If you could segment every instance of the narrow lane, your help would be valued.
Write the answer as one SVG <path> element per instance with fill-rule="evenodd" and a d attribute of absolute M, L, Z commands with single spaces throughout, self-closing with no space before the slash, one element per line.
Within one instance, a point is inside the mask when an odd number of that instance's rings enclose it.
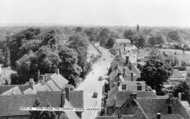
<path fill-rule="evenodd" d="M 101 108 L 102 88 L 104 84 L 104 81 L 98 81 L 98 80 L 100 76 L 104 76 L 107 72 L 108 68 L 110 65 L 113 59 L 113 58 L 109 51 L 108 50 L 101 47 L 99 47 L 100 51 L 102 52 L 102 56 L 92 67 L 92 71 L 87 75 L 85 80 L 79 86 L 76 90 L 83 90 L 84 92 L 84 108 L 95 108 L 93 107 Z M 96 116 L 99 110 L 90 110 L 86 111 L 88 110 L 84 111 L 82 115 L 82 119 L 95 119 Z M 96 98 L 92 98 L 93 92 L 97 92 L 98 93 L 98 97 Z"/>

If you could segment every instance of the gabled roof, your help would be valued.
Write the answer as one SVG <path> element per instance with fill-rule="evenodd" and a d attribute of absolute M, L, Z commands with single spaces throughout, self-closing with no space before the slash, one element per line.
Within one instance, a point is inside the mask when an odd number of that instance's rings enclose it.
<path fill-rule="evenodd" d="M 131 92 L 129 92 L 119 91 L 116 95 L 116 107 L 121 107 L 126 101 L 126 100 L 130 98 Z"/>
<path fill-rule="evenodd" d="M 17 86 L 14 87 L 2 93 L 1 95 L 21 95 L 22 93 L 19 87 Z"/>
<path fill-rule="evenodd" d="M 21 106 L 25 107 L 29 107 L 33 106 L 34 102 L 37 98 L 39 99 L 41 107 L 42 106 L 47 106 L 48 104 L 52 105 L 50 106 L 59 107 L 61 103 L 61 96 L 60 92 L 41 92 L 35 95 L 16 95 L 4 96 L 0 96 L 0 116 L 22 115 L 27 115 L 30 113 L 27 111 L 21 111 L 20 108 Z"/>
<path fill-rule="evenodd" d="M 45 82 L 40 82 L 34 85 L 33 88 L 33 89 L 29 88 L 23 92 L 25 93 L 23 94 L 33 94 L 36 90 L 36 92 L 41 91 L 60 91 L 65 88 L 65 87 L 68 82 L 69 81 L 65 79 L 62 75 L 54 73 L 55 74 L 49 74 L 48 76 L 48 80 Z"/>
<path fill-rule="evenodd" d="M 137 100 L 139 104 L 146 114 L 150 119 L 155 119 L 156 115 L 158 112 L 161 113 L 161 117 L 164 119 L 189 119 L 188 113 L 184 111 L 184 109 L 182 105 L 181 104 L 178 99 L 173 99 L 172 103 L 171 107 L 172 105 L 172 114 L 168 114 L 168 97 L 164 96 L 163 97 L 149 98 L 138 98 Z"/>
<path fill-rule="evenodd" d="M 7 91 L 10 90 L 10 89 L 15 87 L 15 85 L 1 85 L 0 88 L 0 94 L 2 94 L 2 93 Z"/>

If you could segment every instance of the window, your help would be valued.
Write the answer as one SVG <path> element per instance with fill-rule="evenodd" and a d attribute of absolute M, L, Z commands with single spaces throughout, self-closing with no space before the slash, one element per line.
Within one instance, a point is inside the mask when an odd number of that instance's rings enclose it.
<path fill-rule="evenodd" d="M 122 90 L 126 90 L 126 84 L 122 84 Z"/>
<path fill-rule="evenodd" d="M 137 91 L 141 91 L 142 90 L 142 86 L 141 83 L 137 83 Z"/>

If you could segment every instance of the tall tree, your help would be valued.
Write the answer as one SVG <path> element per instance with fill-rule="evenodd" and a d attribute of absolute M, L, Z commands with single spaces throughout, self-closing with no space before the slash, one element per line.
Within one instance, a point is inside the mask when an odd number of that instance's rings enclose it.
<path fill-rule="evenodd" d="M 172 72 L 172 69 L 171 65 L 165 62 L 160 58 L 155 56 L 151 57 L 150 58 L 143 67 L 142 69 L 141 76 L 141 80 L 144 80 L 147 84 L 148 85 L 150 86 L 158 92 L 156 93 L 160 93 L 162 92 L 161 90 L 164 82 L 166 82 L 169 77 L 170 76 Z"/>
<path fill-rule="evenodd" d="M 77 52 L 76 52 L 72 49 L 69 48 L 65 46 L 59 46 L 59 55 L 61 59 L 61 63 L 59 64 L 60 72 L 68 79 L 70 84 L 76 85 L 75 80 L 77 78 L 81 75 L 80 74 L 82 71 L 81 67 L 76 63 L 78 63 Z"/>

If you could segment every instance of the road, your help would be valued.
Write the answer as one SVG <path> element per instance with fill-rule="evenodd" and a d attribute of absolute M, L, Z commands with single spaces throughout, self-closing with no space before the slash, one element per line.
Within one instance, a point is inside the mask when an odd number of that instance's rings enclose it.
<path fill-rule="evenodd" d="M 87 75 L 85 81 L 80 84 L 76 90 L 83 90 L 84 92 L 84 108 L 92 108 L 96 107 L 97 108 L 101 108 L 102 90 L 102 86 L 104 85 L 104 81 L 98 81 L 98 79 L 100 76 L 104 76 L 107 72 L 108 68 L 110 65 L 113 59 L 113 57 L 108 50 L 101 47 L 98 47 L 102 53 L 102 57 L 94 64 L 92 66 L 92 71 Z M 95 118 L 100 110 L 90 110 L 86 111 L 88 110 L 84 111 L 82 115 L 82 119 L 95 119 Z M 98 93 L 98 97 L 96 98 L 92 98 L 93 91 Z"/>

